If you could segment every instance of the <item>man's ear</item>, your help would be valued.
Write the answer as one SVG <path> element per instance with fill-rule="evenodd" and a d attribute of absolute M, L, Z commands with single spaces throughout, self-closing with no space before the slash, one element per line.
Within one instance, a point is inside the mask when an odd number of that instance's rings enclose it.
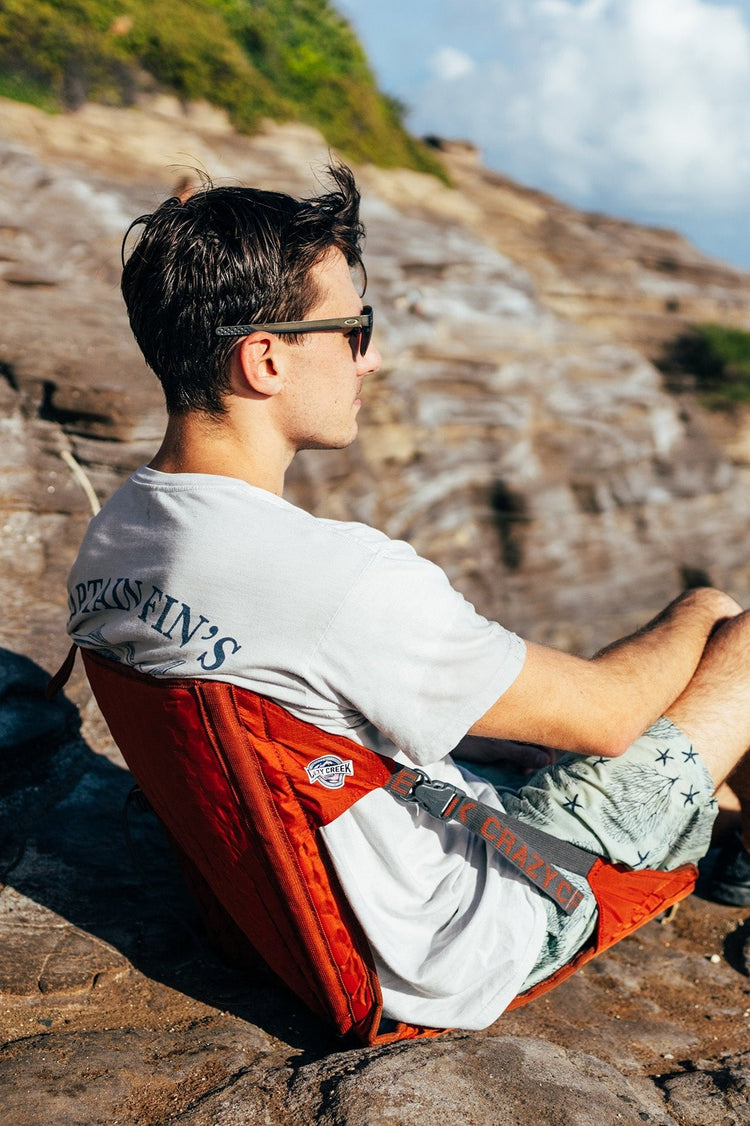
<path fill-rule="evenodd" d="M 266 397 L 278 394 L 282 386 L 281 372 L 279 366 L 279 340 L 275 335 L 259 331 L 241 339 L 234 353 L 231 378 L 234 392 L 240 394 L 254 393 Z"/>

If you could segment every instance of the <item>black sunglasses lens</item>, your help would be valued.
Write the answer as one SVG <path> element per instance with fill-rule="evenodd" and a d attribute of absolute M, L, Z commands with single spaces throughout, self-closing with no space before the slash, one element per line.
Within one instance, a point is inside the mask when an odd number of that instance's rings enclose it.
<path fill-rule="evenodd" d="M 365 356 L 372 337 L 373 325 L 373 316 L 372 307 L 366 306 L 363 310 L 363 315 L 368 317 L 367 324 L 362 326 L 360 330 L 359 351 L 360 355 Z"/>

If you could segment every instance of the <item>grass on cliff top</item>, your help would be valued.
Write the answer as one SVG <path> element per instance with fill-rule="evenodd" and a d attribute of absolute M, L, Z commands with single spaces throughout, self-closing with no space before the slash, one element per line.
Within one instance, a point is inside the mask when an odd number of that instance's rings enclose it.
<path fill-rule="evenodd" d="M 736 328 L 711 323 L 697 325 L 679 336 L 668 345 L 660 366 L 667 376 L 667 384 L 671 389 L 682 390 L 689 384 L 697 391 L 704 406 L 713 410 L 728 409 L 737 404 L 750 403 L 750 333 Z"/>
<path fill-rule="evenodd" d="M 327 0 L 0 0 L 0 94 L 50 109 L 75 109 L 87 100 L 130 106 L 142 92 L 169 90 L 185 101 L 203 99 L 226 110 L 236 128 L 251 133 L 265 116 L 278 120 L 300 120 L 319 129 L 331 146 L 353 161 L 369 161 L 387 167 L 408 167 L 447 178 L 444 169 L 429 148 L 410 135 L 403 125 L 403 106 L 379 91 L 363 50 L 349 24 Z"/>

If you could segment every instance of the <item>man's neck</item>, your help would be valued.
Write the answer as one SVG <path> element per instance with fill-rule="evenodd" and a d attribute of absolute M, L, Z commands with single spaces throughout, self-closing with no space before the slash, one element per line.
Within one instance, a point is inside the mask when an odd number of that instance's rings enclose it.
<path fill-rule="evenodd" d="M 179 474 L 197 473 L 232 477 L 282 496 L 285 472 L 294 454 L 280 448 L 280 443 L 267 433 L 255 436 L 255 441 L 228 418 L 214 419 L 200 412 L 188 412 L 170 416 L 164 438 L 160 448 L 149 464 L 150 468 L 166 473 Z"/>

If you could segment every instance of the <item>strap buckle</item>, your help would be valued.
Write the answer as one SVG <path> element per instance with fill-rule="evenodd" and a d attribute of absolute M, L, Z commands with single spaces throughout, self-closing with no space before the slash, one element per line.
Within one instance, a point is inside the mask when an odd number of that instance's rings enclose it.
<path fill-rule="evenodd" d="M 413 767 L 407 767 L 395 774 L 385 786 L 401 802 L 416 804 L 438 820 L 447 820 L 453 816 L 457 808 L 467 796 L 465 792 L 452 784 L 439 780 L 430 779 L 423 771 Z"/>
<path fill-rule="evenodd" d="M 412 800 L 434 817 L 443 820 L 448 820 L 459 802 L 466 797 L 466 793 L 452 784 L 438 780 L 433 780 L 424 775 L 414 784 Z"/>

